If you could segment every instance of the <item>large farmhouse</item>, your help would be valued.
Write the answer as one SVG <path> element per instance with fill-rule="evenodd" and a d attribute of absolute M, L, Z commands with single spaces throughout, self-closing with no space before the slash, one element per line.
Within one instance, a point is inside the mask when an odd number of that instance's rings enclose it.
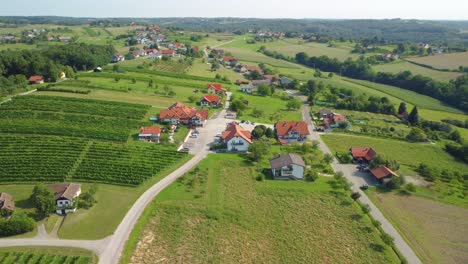
<path fill-rule="evenodd" d="M 56 201 L 57 208 L 56 213 L 60 215 L 64 215 L 76 211 L 76 207 L 74 207 L 74 198 L 78 197 L 81 193 L 81 185 L 73 183 L 65 183 L 61 184 L 51 184 L 47 186 L 54 192 L 54 197 Z"/>
<path fill-rule="evenodd" d="M 220 106 L 221 104 L 220 100 L 218 95 L 206 95 L 202 97 L 200 101 L 200 106 L 214 107 L 216 108 Z"/>
<path fill-rule="evenodd" d="M 237 122 L 233 122 L 229 123 L 226 129 L 222 134 L 221 139 L 223 142 L 227 144 L 227 151 L 247 151 L 252 143 L 252 139 L 250 131 L 248 131 L 239 126 Z"/>
<path fill-rule="evenodd" d="M 283 154 L 277 157 L 270 160 L 271 170 L 274 179 L 303 179 L 304 177 L 305 163 L 303 159 L 298 154 L 290 153 L 288 154 Z"/>
<path fill-rule="evenodd" d="M 194 108 L 190 108 L 182 103 L 178 102 L 171 106 L 167 109 L 160 112 L 160 122 L 167 122 L 171 123 L 175 125 L 180 124 L 178 123 L 196 127 L 199 126 L 203 126 L 208 117 L 208 110 L 202 109 L 203 110 L 198 110 Z"/>
<path fill-rule="evenodd" d="M 297 142 L 302 144 L 306 140 L 308 135 L 310 135 L 306 122 L 302 121 L 281 121 L 275 124 L 275 131 L 278 139 L 281 144 L 288 144 Z"/>

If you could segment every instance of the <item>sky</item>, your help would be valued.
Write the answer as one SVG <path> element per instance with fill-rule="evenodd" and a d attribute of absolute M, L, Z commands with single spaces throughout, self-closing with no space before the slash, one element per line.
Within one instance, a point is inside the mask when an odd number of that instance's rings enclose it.
<path fill-rule="evenodd" d="M 468 0 L 445 0 L 441 1 L 431 0 L 377 0 L 1 0 L 0 16 L 44 16 L 48 15 L 82 17 L 229 17 L 282 18 L 319 18 L 352 19 L 374 19 L 391 18 L 414 19 L 447 20 L 468 20 Z"/>

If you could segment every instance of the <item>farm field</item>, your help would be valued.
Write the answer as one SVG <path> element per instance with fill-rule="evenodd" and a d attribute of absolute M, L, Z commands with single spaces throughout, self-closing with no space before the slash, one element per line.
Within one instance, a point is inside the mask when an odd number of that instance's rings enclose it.
<path fill-rule="evenodd" d="M 86 250 L 72 248 L 56 247 L 9 247 L 5 248 L 0 248 L 0 263 L 5 264 L 31 264 L 54 263 L 86 264 L 93 264 L 97 263 L 97 257 L 93 253 Z"/>
<path fill-rule="evenodd" d="M 373 248 L 377 244 L 384 245 L 367 217 L 362 215 L 356 204 L 348 203 L 351 198 L 338 190 L 333 191 L 326 178 L 319 178 L 316 182 L 310 183 L 302 181 L 255 181 L 256 173 L 252 165 L 239 155 L 232 154 L 211 155 L 196 168 L 163 191 L 147 209 L 131 236 L 122 263 L 140 263 L 145 259 L 164 259 L 169 262 L 203 263 L 212 262 L 234 263 L 269 262 L 279 263 L 306 262 L 312 259 L 318 262 L 343 263 L 399 263 L 398 258 L 391 249 L 386 246 L 384 252 L 376 252 Z"/>
<path fill-rule="evenodd" d="M 373 66 L 374 70 L 382 72 L 386 72 L 397 73 L 404 71 L 411 71 L 413 75 L 419 74 L 425 76 L 433 78 L 436 80 L 441 81 L 447 82 L 456 78 L 462 74 L 455 72 L 445 72 L 431 69 L 416 65 L 405 61 L 401 61 L 397 63 L 390 63 L 378 65 Z"/>
<path fill-rule="evenodd" d="M 400 195 L 396 193 L 383 193 L 373 189 L 366 192 L 371 199 L 379 208 L 404 238 L 419 257 L 423 263 L 466 263 L 468 260 L 468 252 L 466 247 L 468 234 L 468 223 L 466 220 L 468 216 L 468 209 L 450 205 L 444 204 L 415 196 Z"/>
<path fill-rule="evenodd" d="M 298 52 L 304 52 L 310 56 L 314 56 L 318 57 L 324 55 L 332 58 L 336 58 L 343 61 L 349 58 L 355 59 L 359 57 L 359 54 L 355 54 L 351 53 L 352 48 L 348 47 L 328 47 L 328 44 L 316 43 L 303 43 L 287 41 L 281 41 L 282 45 L 277 45 L 271 47 L 267 46 L 267 50 L 274 51 L 294 58 Z"/>
<path fill-rule="evenodd" d="M 418 63 L 430 66 L 437 69 L 441 69 L 458 70 L 459 66 L 463 66 L 468 67 L 468 52 L 462 52 L 460 53 L 447 53 L 431 56 L 420 57 L 410 58 L 408 60 Z"/>

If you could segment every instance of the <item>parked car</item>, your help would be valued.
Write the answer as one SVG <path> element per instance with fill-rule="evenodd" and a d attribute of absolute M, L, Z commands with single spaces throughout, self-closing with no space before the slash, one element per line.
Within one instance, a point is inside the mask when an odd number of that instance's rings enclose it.
<path fill-rule="evenodd" d="M 190 136 L 190 138 L 198 138 L 198 134 L 193 134 L 193 132 Z"/>
<path fill-rule="evenodd" d="M 190 149 L 187 147 L 185 147 L 181 149 L 180 152 L 189 152 Z"/>
<path fill-rule="evenodd" d="M 221 137 L 223 135 L 220 133 L 218 133 L 214 136 L 217 137 Z"/>
<path fill-rule="evenodd" d="M 198 135 L 201 133 L 197 130 L 193 130 L 191 134 L 193 135 L 196 134 L 194 135 Z"/>
<path fill-rule="evenodd" d="M 364 190 L 366 190 L 370 187 L 367 185 L 363 185 L 359 187 L 361 188 L 359 189 Z"/>

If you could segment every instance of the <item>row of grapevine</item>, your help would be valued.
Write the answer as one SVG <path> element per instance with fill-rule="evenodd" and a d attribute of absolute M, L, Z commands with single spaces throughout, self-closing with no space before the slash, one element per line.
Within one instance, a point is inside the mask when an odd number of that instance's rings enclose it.
<path fill-rule="evenodd" d="M 149 107 L 144 105 L 133 104 L 117 102 L 98 100 L 84 99 L 53 96 L 20 96 L 2 105 L 0 110 L 23 110 L 38 111 L 61 112 L 114 117 L 124 119 L 134 119 L 141 120 L 145 115 Z"/>
<path fill-rule="evenodd" d="M 33 134 L 67 136 L 96 139 L 115 141 L 126 141 L 131 131 L 137 129 L 141 126 L 142 122 L 137 120 L 97 116 L 93 116 L 77 114 L 44 112 L 32 111 L 12 111 L 0 111 L 0 133 Z"/>
<path fill-rule="evenodd" d="M 38 182 L 58 182 L 63 181 L 87 144 L 87 141 L 60 137 L 28 136 L 22 136 L 0 135 L 0 182 L 4 183 L 9 182 L 23 183 Z"/>
<path fill-rule="evenodd" d="M 66 263 L 71 264 L 91 264 L 93 260 L 89 257 L 83 256 L 67 256 L 44 254 L 40 253 L 20 252 L 0 252 L 0 263 L 5 264 L 62 264 Z"/>
<path fill-rule="evenodd" d="M 180 161 L 187 155 L 165 147 L 156 145 L 149 145 L 139 146 L 100 142 L 94 142 L 85 156 L 83 160 L 73 176 L 73 179 L 82 181 L 129 185 L 136 186 L 170 166 Z"/>

